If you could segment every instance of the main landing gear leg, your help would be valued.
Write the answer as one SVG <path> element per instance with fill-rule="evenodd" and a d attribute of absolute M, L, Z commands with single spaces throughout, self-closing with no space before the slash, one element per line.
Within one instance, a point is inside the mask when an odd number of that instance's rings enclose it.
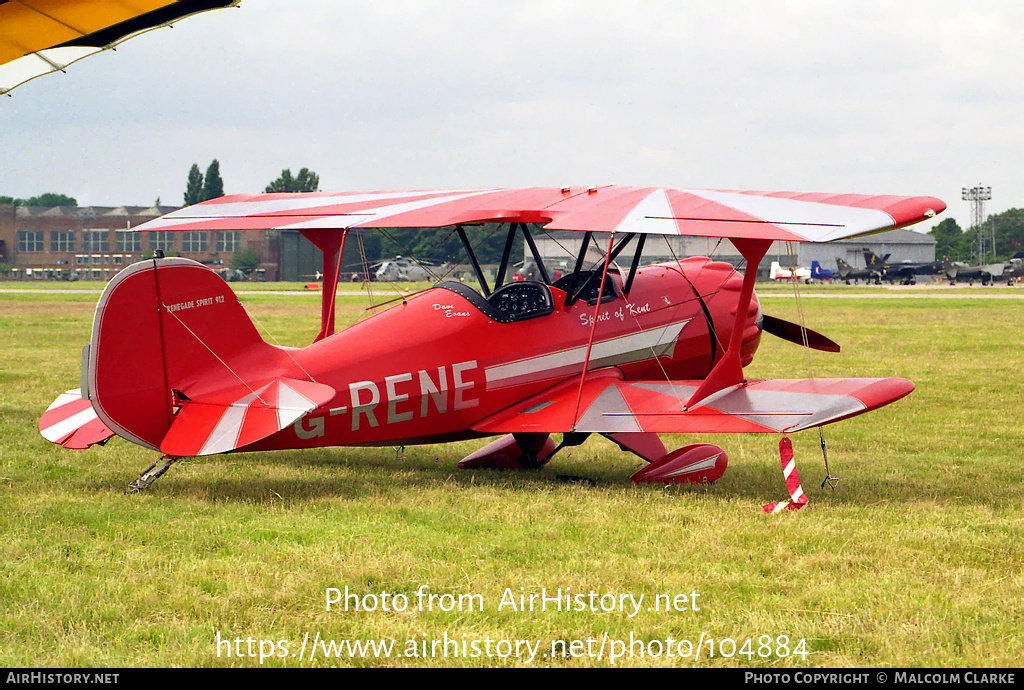
<path fill-rule="evenodd" d="M 556 444 L 548 433 L 518 433 L 505 436 L 493 442 L 462 460 L 458 466 L 463 469 L 533 469 L 541 467 L 549 460 L 556 450 Z"/>
<path fill-rule="evenodd" d="M 124 495 L 131 495 L 139 493 L 147 488 L 168 470 L 170 466 L 179 460 L 179 457 L 171 456 L 164 456 L 160 459 L 167 461 L 158 467 L 156 462 L 152 465 L 129 484 L 128 490 L 124 492 Z"/>

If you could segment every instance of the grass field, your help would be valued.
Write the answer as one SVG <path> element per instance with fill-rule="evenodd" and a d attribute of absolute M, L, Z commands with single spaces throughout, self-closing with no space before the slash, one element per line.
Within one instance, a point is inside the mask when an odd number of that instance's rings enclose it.
<path fill-rule="evenodd" d="M 805 288 L 832 298 L 803 300 L 808 324 L 844 344 L 841 355 L 814 354 L 815 376 L 904 376 L 918 383 L 915 394 L 885 409 L 826 428 L 830 462 L 841 481 L 834 493 L 818 487 L 825 472 L 815 431 L 792 438 L 809 506 L 799 512 L 766 517 L 760 504 L 787 498 L 778 465 L 777 438 L 768 436 L 665 437 L 670 447 L 707 439 L 727 448 L 731 464 L 723 479 L 710 488 L 635 487 L 627 479 L 641 463 L 599 439 L 560 453 L 545 470 L 527 473 L 463 472 L 454 465 L 480 443 L 389 449 L 339 449 L 226 456 L 179 463 L 143 496 L 121 496 L 125 484 L 156 459 L 153 453 L 116 439 L 106 447 L 73 453 L 47 443 L 36 432 L 38 416 L 59 392 L 77 386 L 79 349 L 87 340 L 96 294 L 0 293 L 0 527 L 3 569 L 0 579 L 0 666 L 256 666 L 259 658 L 228 656 L 216 637 L 272 640 L 290 656 L 267 658 L 264 665 L 521 665 L 525 658 L 350 657 L 298 661 L 302 640 L 395 640 L 398 651 L 434 640 L 531 640 L 542 645 L 533 665 L 608 666 L 610 658 L 543 656 L 553 640 L 659 640 L 735 640 L 732 657 L 713 656 L 621 658 L 618 665 L 885 666 L 1016 666 L 1024 656 L 1024 503 L 1021 365 L 1024 299 L 971 299 L 983 288 L 941 289 L 942 299 L 859 299 L 856 287 Z M 302 346 L 318 331 L 318 296 L 246 293 L 242 299 L 271 342 Z M 646 596 L 636 617 L 621 613 L 497 610 L 505 589 L 533 594 L 542 588 Z M 325 611 L 325 590 L 349 586 L 354 592 L 405 594 L 412 602 L 406 611 Z M 749 374 L 756 377 L 807 376 L 803 350 L 766 337 Z M 419 610 L 415 594 L 423 584 L 434 594 L 481 595 L 484 611 Z M 791 289 L 763 289 L 765 311 L 787 319 L 797 317 Z M 698 593 L 700 611 L 647 611 L 655 596 Z M 340 323 L 363 317 L 362 298 L 340 298 Z M 777 636 L 786 634 L 790 651 L 804 638 L 807 657 L 778 655 Z M 762 635 L 772 636 L 772 655 L 760 657 Z M 995 293 L 1020 294 L 1020 288 L 991 288 Z"/>

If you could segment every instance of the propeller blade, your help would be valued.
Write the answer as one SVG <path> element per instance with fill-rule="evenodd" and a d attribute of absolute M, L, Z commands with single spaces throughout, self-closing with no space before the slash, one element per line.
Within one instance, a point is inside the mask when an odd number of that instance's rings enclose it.
<path fill-rule="evenodd" d="M 799 325 L 791 322 L 764 314 L 762 318 L 762 330 L 782 339 L 800 345 L 804 345 L 805 332 L 807 345 L 812 349 L 829 352 L 840 352 L 840 345 L 823 335 L 812 330 L 803 328 Z"/>

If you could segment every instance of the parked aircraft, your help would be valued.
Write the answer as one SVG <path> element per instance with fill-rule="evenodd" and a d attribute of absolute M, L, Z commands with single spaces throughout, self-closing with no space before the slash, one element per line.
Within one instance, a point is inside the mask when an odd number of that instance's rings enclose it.
<path fill-rule="evenodd" d="M 862 280 L 876 284 L 881 284 L 882 273 L 880 269 L 873 268 L 857 269 L 851 266 L 842 259 L 836 256 L 837 270 L 838 276 L 848 284 L 853 280 Z"/>
<path fill-rule="evenodd" d="M 829 269 L 823 269 L 817 260 L 811 262 L 811 277 L 813 280 L 824 281 L 832 281 L 836 275 L 836 272 Z"/>
<path fill-rule="evenodd" d="M 986 286 L 999 280 L 1003 277 L 1007 263 L 994 263 L 985 265 L 973 266 L 963 262 L 948 261 L 943 263 L 943 272 L 953 286 L 958 282 L 966 282 L 970 285 L 979 282 Z"/>
<path fill-rule="evenodd" d="M 880 270 L 884 279 L 891 283 L 898 281 L 904 285 L 911 285 L 916 284 L 916 275 L 937 275 L 943 272 L 943 262 L 917 262 L 905 261 L 893 263 L 886 262 L 891 253 L 882 258 L 877 257 L 871 249 L 866 248 L 862 250 L 866 266 Z"/>
<path fill-rule="evenodd" d="M 523 468 L 543 466 L 561 447 L 580 445 L 590 434 L 601 434 L 651 464 L 632 476 L 638 482 L 712 482 L 724 473 L 727 455 L 720 447 L 702 442 L 668 452 L 657 433 L 791 433 L 832 423 L 884 406 L 912 392 L 914 384 L 902 378 L 747 379 L 742 368 L 752 362 L 764 332 L 819 350 L 837 351 L 838 345 L 805 327 L 764 314 L 754 289 L 759 264 L 774 241 L 827 241 L 902 227 L 933 217 L 946 206 L 935 198 L 620 187 L 550 188 L 234 195 L 185 208 L 139 226 L 134 231 L 198 231 L 237 227 L 258 231 L 295 227 L 324 253 L 321 330 L 313 344 L 301 349 L 276 347 L 263 341 L 230 287 L 210 269 L 185 258 L 156 258 L 127 266 L 108 283 L 97 305 L 91 340 L 83 353 L 82 386 L 59 396 L 39 420 L 42 436 L 67 448 L 85 448 L 117 436 L 165 455 L 133 483 L 132 490 L 144 489 L 180 458 L 225 453 L 338 446 L 411 445 L 505 435 L 462 460 L 463 468 Z M 479 290 L 457 281 L 441 282 L 335 334 L 334 300 L 345 239 L 351 228 L 451 227 L 459 236 L 479 283 Z M 640 267 L 648 235 L 727 236 L 746 261 L 742 274 L 727 263 L 699 257 Z M 570 273 L 553 282 L 541 259 L 529 227 L 533 224 L 581 234 L 581 248 Z M 505 250 L 493 285 L 484 276 L 466 226 L 496 222 L 507 224 Z M 541 274 L 540 280 L 505 283 L 516 233 L 521 231 Z M 587 265 L 585 255 L 592 244 L 604 245 L 601 261 Z M 627 268 L 616 267 L 615 260 L 630 245 L 633 255 Z"/>
<path fill-rule="evenodd" d="M 771 261 L 769 276 L 772 280 L 794 280 L 809 282 L 811 277 L 811 269 L 804 267 L 783 268 L 778 261 Z"/>

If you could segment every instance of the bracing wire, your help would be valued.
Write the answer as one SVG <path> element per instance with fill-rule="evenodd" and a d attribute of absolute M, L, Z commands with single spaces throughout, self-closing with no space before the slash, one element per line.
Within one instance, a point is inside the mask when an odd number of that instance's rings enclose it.
<path fill-rule="evenodd" d="M 613 251 L 615 232 L 609 234 L 609 243 L 605 258 L 599 291 L 595 306 L 581 377 L 573 417 L 573 430 L 575 430 L 582 398 L 582 394 L 592 352 L 593 343 L 605 289 L 605 285 L 612 249 Z"/>
<path fill-rule="evenodd" d="M 271 330 L 254 315 L 250 312 L 246 312 L 257 327 L 258 330 L 266 334 L 272 342 L 272 344 L 282 351 L 303 373 L 312 383 L 319 383 L 297 359 L 292 355 L 291 348 L 282 344 Z"/>
<path fill-rule="evenodd" d="M 792 265 L 790 269 L 791 273 L 790 279 L 793 285 L 795 303 L 798 321 L 801 329 L 802 342 L 804 349 L 809 379 L 814 380 L 814 375 L 811 350 L 809 343 L 806 320 L 799 287 L 800 280 L 796 273 L 796 266 Z M 819 441 L 823 457 L 826 474 L 821 484 L 822 489 L 827 484 L 833 492 L 840 479 L 831 474 L 827 451 L 827 446 L 823 427 L 818 425 Z M 792 241 L 786 241 L 786 252 L 791 257 L 796 257 Z M 791 265 L 796 263 L 795 259 L 791 259 Z"/>
<path fill-rule="evenodd" d="M 179 317 L 174 312 L 169 309 L 165 303 L 161 302 L 164 311 L 172 316 L 204 347 L 236 378 L 258 399 L 265 405 L 269 406 L 269 403 L 259 396 L 256 390 L 236 372 L 197 334 Z"/>

